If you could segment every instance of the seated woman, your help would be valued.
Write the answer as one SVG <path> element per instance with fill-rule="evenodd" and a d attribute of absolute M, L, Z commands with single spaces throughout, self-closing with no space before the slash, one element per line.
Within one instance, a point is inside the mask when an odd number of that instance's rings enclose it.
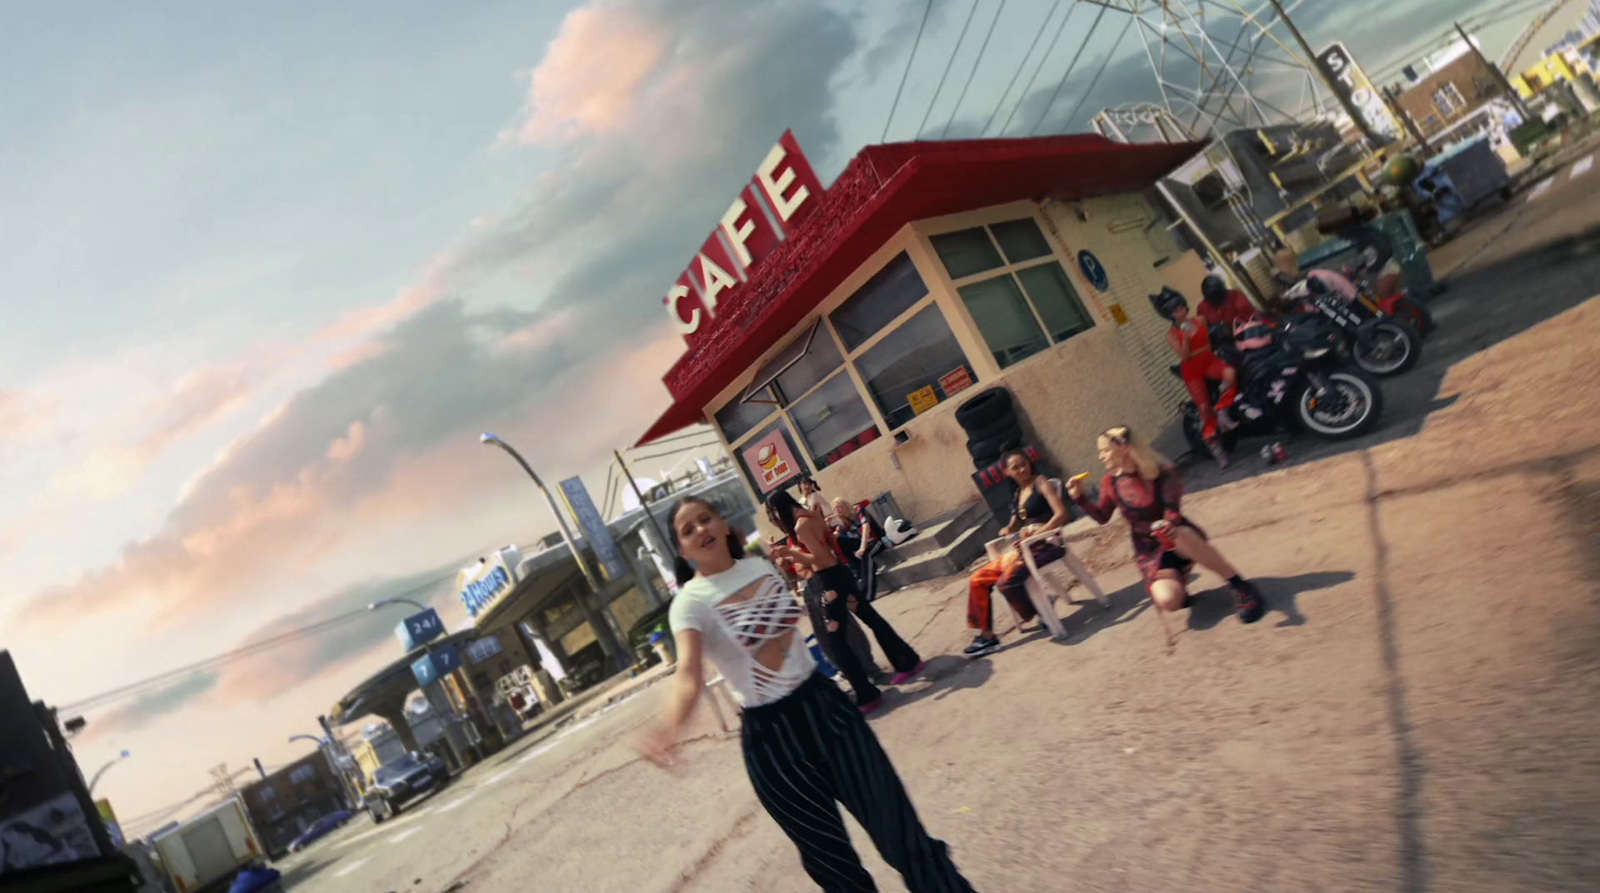
<path fill-rule="evenodd" d="M 1234 423 L 1224 415 L 1237 397 L 1237 371 L 1217 356 L 1211 346 L 1208 322 L 1204 316 L 1191 317 L 1187 299 L 1171 288 L 1163 288 L 1159 293 L 1149 296 L 1154 310 L 1172 324 L 1167 334 L 1168 342 L 1181 361 L 1180 374 L 1199 412 L 1203 424 L 1202 437 L 1221 469 L 1229 467 L 1231 460 L 1219 437 L 1219 424 L 1231 428 Z M 1209 386 L 1212 380 L 1221 381 L 1217 402 L 1213 408 Z"/>
<path fill-rule="evenodd" d="M 964 654 L 971 659 L 999 651 L 1000 643 L 993 630 L 993 610 L 991 592 L 997 585 L 1002 595 L 1025 623 L 1038 615 L 1024 588 L 1030 570 L 1019 549 L 1013 548 L 1002 556 L 986 563 L 971 575 L 969 582 L 968 626 L 979 632 Z M 1016 535 L 1018 541 L 1063 526 L 1069 519 L 1069 510 L 1059 487 L 1051 480 L 1037 474 L 1031 459 L 1022 451 L 1012 451 L 1001 458 L 1002 469 L 1014 486 L 1010 523 L 1000 531 L 1005 536 Z M 1065 554 L 1060 546 L 1052 542 L 1038 542 L 1030 546 L 1035 562 L 1042 565 L 1059 559 Z"/>
<path fill-rule="evenodd" d="M 865 504 L 853 505 L 840 497 L 833 500 L 834 524 L 838 544 L 845 554 L 849 565 L 859 584 L 862 597 L 869 603 L 876 598 L 876 571 L 875 562 L 878 556 L 889 544 L 881 527 L 866 509 Z"/>
<path fill-rule="evenodd" d="M 1130 526 L 1135 557 L 1153 602 L 1162 611 L 1176 611 L 1189 606 L 1191 600 L 1184 580 L 1196 561 L 1225 579 L 1234 594 L 1237 614 L 1243 623 L 1254 623 L 1264 615 L 1264 603 L 1257 588 L 1240 574 L 1181 511 L 1182 481 L 1176 469 L 1148 445 L 1136 439 L 1128 427 L 1111 428 L 1098 438 L 1099 457 L 1107 468 L 1096 502 L 1088 502 L 1079 479 L 1067 483 L 1068 496 L 1086 513 L 1104 525 L 1118 509 Z"/>

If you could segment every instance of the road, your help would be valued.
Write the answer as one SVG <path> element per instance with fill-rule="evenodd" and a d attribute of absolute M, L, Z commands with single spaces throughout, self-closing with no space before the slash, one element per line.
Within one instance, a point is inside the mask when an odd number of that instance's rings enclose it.
<path fill-rule="evenodd" d="M 1125 536 L 1114 528 L 1078 549 L 1113 597 L 1110 611 L 1081 606 L 1066 618 L 1072 637 L 1061 645 L 1001 627 L 1007 648 L 987 660 L 964 661 L 964 580 L 944 581 L 887 595 L 881 610 L 931 660 L 928 674 L 895 692 L 873 721 L 930 830 L 947 841 L 979 891 L 1563 891 L 1591 891 L 1600 868 L 1600 532 L 1600 421 L 1590 395 L 1600 370 L 1600 254 L 1583 232 L 1600 223 L 1600 174 L 1566 166 L 1544 192 L 1527 191 L 1439 253 L 1455 272 L 1435 307 L 1442 328 L 1417 370 L 1392 384 L 1384 429 L 1365 441 L 1325 451 L 1294 442 L 1295 465 L 1268 471 L 1252 461 L 1196 487 L 1185 505 L 1224 552 L 1265 589 L 1271 612 L 1260 624 L 1238 625 L 1216 580 L 1206 577 L 1170 656 L 1131 567 Z M 699 714 L 675 776 L 640 763 L 628 744 L 655 709 L 660 690 L 646 691 L 579 726 L 513 749 L 392 822 L 376 828 L 364 818 L 283 864 L 293 893 L 385 893 L 389 891 L 810 891 L 791 846 L 753 800 L 734 741 Z M 905 889 L 852 824 L 863 860 L 886 892 Z"/>

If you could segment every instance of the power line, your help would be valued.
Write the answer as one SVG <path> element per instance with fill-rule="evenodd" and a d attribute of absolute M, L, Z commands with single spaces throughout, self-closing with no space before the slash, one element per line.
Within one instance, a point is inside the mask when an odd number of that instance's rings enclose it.
<path fill-rule="evenodd" d="M 1054 51 L 1066 24 L 1070 18 L 1073 10 L 1069 9 L 1058 25 L 1055 33 L 1048 47 L 1041 56 L 1033 74 L 997 134 L 1004 134 L 1032 88 L 1050 55 Z"/>
<path fill-rule="evenodd" d="M 1108 8 L 1101 5 L 1099 12 L 1094 20 L 1075 54 L 1040 113 L 1039 118 L 1030 133 L 1036 133 L 1043 124 L 1050 110 L 1093 36 L 1096 32 Z"/>
<path fill-rule="evenodd" d="M 979 68 L 996 26 L 1003 12 L 1006 0 L 1000 0 L 996 13 L 991 22 L 961 91 L 946 123 L 938 135 L 943 139 L 951 126 L 967 94 L 976 73 Z"/>
<path fill-rule="evenodd" d="M 1082 93 L 1078 102 L 1065 120 L 1068 126 L 1081 109 L 1084 103 L 1092 93 L 1099 80 L 1115 56 L 1115 52 L 1121 45 L 1132 25 L 1134 17 L 1130 16 L 1123 29 L 1108 50 L 1106 57 L 1101 66 L 1087 88 Z"/>
<path fill-rule="evenodd" d="M 363 607 L 269 637 L 144 679 L 95 694 L 58 708 L 61 713 L 74 713 L 105 706 L 169 684 L 187 675 L 220 667 L 278 647 L 328 632 L 370 614 L 369 608 Z M 388 598 L 402 598 L 422 592 L 454 578 L 453 573 L 426 582 Z"/>
<path fill-rule="evenodd" d="M 981 131 L 980 136 L 987 132 L 1026 65 L 1027 60 L 1032 54 L 1055 12 L 1059 7 L 1062 0 L 1056 0 L 1047 13 L 1046 17 L 1035 31 L 1034 37 L 1028 49 L 1019 62 L 1018 66 L 1011 79 Z"/>
<path fill-rule="evenodd" d="M 712 441 L 701 444 L 693 444 L 644 456 L 630 456 L 629 459 L 636 462 L 648 461 L 654 459 L 677 455 L 694 450 L 721 446 L 721 441 Z"/>
<path fill-rule="evenodd" d="M 935 92 L 919 125 L 915 135 L 918 139 L 925 130 L 929 119 L 945 84 L 959 50 L 977 10 L 979 0 L 973 0 L 972 6 L 960 32 L 950 57 L 936 87 Z"/>
<path fill-rule="evenodd" d="M 912 48 L 902 75 L 902 79 L 897 90 L 888 116 L 886 120 L 880 142 L 886 141 L 889 130 L 903 92 L 913 62 L 931 12 L 933 0 L 927 0 L 924 13 Z"/>
<path fill-rule="evenodd" d="M 652 447 L 677 441 L 694 438 L 701 438 L 715 433 L 708 427 L 703 427 L 698 430 L 690 431 L 685 433 L 673 435 L 652 440 L 648 445 Z M 624 452 L 631 448 L 624 448 Z"/>

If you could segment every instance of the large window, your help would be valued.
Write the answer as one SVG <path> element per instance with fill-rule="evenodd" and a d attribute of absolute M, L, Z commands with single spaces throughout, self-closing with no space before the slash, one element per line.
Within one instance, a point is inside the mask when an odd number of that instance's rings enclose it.
<path fill-rule="evenodd" d="M 934 236 L 930 240 L 1000 367 L 1005 368 L 1089 328 L 1094 324 L 1072 287 L 1066 274 L 1049 249 L 1049 242 L 1031 217 Z"/>
<path fill-rule="evenodd" d="M 738 441 L 740 438 L 770 417 L 776 409 L 775 401 L 769 388 L 764 388 L 747 398 L 737 397 L 715 413 L 716 423 L 730 443 Z"/>
<path fill-rule="evenodd" d="M 934 399 L 942 401 L 975 381 L 976 377 L 938 305 L 930 304 L 858 357 L 856 364 L 871 396 L 890 428 L 899 428 L 916 416 L 918 409 L 912 404 L 912 396 L 931 388 Z"/>
<path fill-rule="evenodd" d="M 1465 108 L 1466 102 L 1454 83 L 1446 83 L 1434 92 L 1432 97 L 1435 107 L 1443 117 L 1448 118 Z"/>
<path fill-rule="evenodd" d="M 848 373 L 841 368 L 833 377 L 790 408 L 790 415 L 818 470 L 828 466 L 878 435 L 876 424 Z"/>
<path fill-rule="evenodd" d="M 830 320 L 845 349 L 853 351 L 917 303 L 929 293 L 908 254 L 900 253 L 830 315 Z"/>

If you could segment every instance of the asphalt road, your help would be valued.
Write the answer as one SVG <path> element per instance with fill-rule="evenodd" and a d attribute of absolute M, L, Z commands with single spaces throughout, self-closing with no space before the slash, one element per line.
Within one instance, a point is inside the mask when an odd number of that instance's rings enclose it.
<path fill-rule="evenodd" d="M 1433 304 L 1440 326 L 1417 369 L 1388 385 L 1384 427 L 1363 441 L 1329 446 L 1292 441 L 1293 465 L 1271 471 L 1249 460 L 1224 475 L 1196 466 L 1185 508 L 1266 592 L 1270 615 L 1248 628 L 1230 618 L 1228 596 L 1205 578 L 1170 656 L 1117 529 L 1079 550 L 1113 599 L 1110 611 L 1084 607 L 1065 617 L 1073 637 L 1060 646 L 1000 626 L 1006 648 L 988 660 L 964 661 L 964 580 L 911 588 L 884 598 L 882 612 L 931 662 L 927 674 L 895 692 L 873 721 L 931 832 L 945 839 L 979 891 L 1229 891 L 1589 891 L 1600 869 L 1600 587 L 1600 425 L 1587 392 L 1600 377 L 1600 276 L 1600 174 L 1579 157 L 1484 218 L 1437 254 L 1451 285 Z M 790 846 L 755 802 L 733 741 L 702 710 L 683 745 L 684 770 L 673 776 L 640 763 L 629 743 L 658 706 L 659 686 L 541 740 L 521 743 L 381 827 L 363 817 L 280 865 L 293 893 L 356 893 L 536 890 L 633 893 L 812 891 Z M 886 892 L 904 889 L 852 822 L 861 857 Z"/>

